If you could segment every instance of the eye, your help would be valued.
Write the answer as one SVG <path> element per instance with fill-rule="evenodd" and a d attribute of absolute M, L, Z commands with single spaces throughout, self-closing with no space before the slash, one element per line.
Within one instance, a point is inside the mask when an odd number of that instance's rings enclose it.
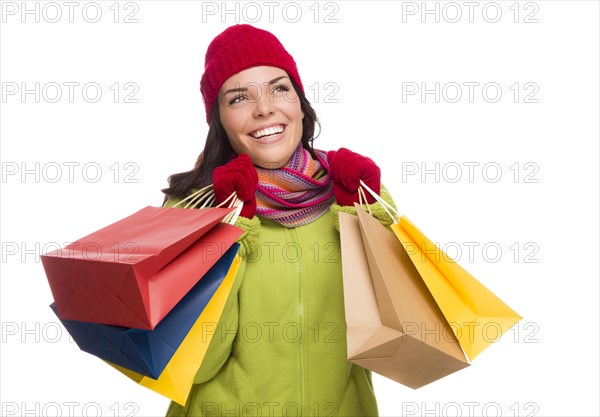
<path fill-rule="evenodd" d="M 290 87 L 288 85 L 282 84 L 277 84 L 274 89 L 274 91 L 282 92 L 286 92 L 290 91 Z"/>
<path fill-rule="evenodd" d="M 239 96 L 236 96 L 229 101 L 229 105 L 235 104 L 240 102 L 243 99 L 245 99 L 245 96 L 241 95 L 237 95 Z"/>

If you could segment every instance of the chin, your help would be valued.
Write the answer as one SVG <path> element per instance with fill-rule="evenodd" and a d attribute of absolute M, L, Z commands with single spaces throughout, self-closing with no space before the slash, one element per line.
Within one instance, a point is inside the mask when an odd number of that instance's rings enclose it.
<path fill-rule="evenodd" d="M 287 164 L 292 156 L 296 148 L 294 147 L 293 149 L 289 149 L 289 152 L 276 152 L 278 156 L 274 158 L 270 155 L 263 157 L 259 156 L 258 155 L 256 159 L 251 157 L 255 165 L 257 165 L 264 168 L 273 169 L 281 168 Z"/>

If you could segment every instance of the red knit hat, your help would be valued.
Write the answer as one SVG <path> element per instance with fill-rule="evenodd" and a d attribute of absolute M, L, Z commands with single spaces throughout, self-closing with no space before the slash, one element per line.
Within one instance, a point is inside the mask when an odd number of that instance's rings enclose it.
<path fill-rule="evenodd" d="M 220 88 L 229 77 L 251 67 L 258 66 L 273 66 L 285 70 L 289 76 L 300 88 L 304 94 L 304 91 L 294 58 L 285 49 L 278 39 L 270 32 L 256 28 L 247 24 L 238 24 L 228 28 L 213 39 L 208 48 L 205 57 L 205 71 L 201 79 L 200 86 L 206 111 L 206 121 L 210 124 L 211 113 Z"/>

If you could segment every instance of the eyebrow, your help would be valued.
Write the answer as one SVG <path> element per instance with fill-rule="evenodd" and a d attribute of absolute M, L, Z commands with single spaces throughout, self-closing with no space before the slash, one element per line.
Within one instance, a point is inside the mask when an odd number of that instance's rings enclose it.
<path fill-rule="evenodd" d="M 243 92 L 247 91 L 248 87 L 239 87 L 241 88 L 236 88 L 227 90 L 223 93 L 223 97 L 231 93 Z M 275 83 L 284 78 L 288 78 L 289 80 L 289 77 L 285 76 L 280 76 L 269 81 L 267 85 L 271 85 Z"/>

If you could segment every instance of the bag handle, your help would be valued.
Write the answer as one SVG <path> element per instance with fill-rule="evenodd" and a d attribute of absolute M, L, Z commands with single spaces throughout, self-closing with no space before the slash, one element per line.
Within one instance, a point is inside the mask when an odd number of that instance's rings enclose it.
<path fill-rule="evenodd" d="M 397 210 L 387 202 L 383 198 L 377 194 L 360 179 L 359 194 L 359 203 L 362 207 L 362 203 L 361 192 L 364 197 L 365 205 L 367 202 L 366 196 L 364 193 L 363 187 L 369 192 L 376 201 L 380 203 L 386 212 L 390 217 L 394 223 L 398 223 L 400 216 Z M 392 210 L 395 213 L 396 217 L 393 216 L 388 209 Z M 369 210 L 370 215 L 371 213 L 370 208 L 367 203 L 367 207 Z"/>
<path fill-rule="evenodd" d="M 213 184 L 209 184 L 186 197 L 171 207 L 176 207 L 187 201 L 187 202 L 183 208 L 190 209 L 196 208 L 203 201 L 202 205 L 197 208 L 210 208 L 215 201 L 215 196 Z M 235 190 L 228 198 L 221 203 L 213 207 L 221 207 L 230 200 L 231 200 L 227 208 L 236 207 L 236 210 L 224 217 L 222 221 L 234 225 L 238 218 L 243 207 L 243 201 L 238 198 Z"/>
<path fill-rule="evenodd" d="M 187 201 L 186 205 L 182 208 L 195 208 L 200 201 L 209 196 L 212 191 L 212 184 L 209 184 L 186 197 L 175 204 L 171 207 L 176 207 Z"/>
<path fill-rule="evenodd" d="M 359 200 L 359 204 L 361 207 L 365 204 L 370 215 L 372 215 L 371 208 L 368 202 L 365 192 L 363 188 L 359 186 L 358 190 Z"/>
<path fill-rule="evenodd" d="M 234 225 L 238 218 L 240 214 L 243 207 L 243 201 L 237 197 L 237 194 L 234 190 L 231 195 L 221 203 L 214 207 L 220 207 L 224 204 L 231 199 L 232 200 L 227 207 L 236 207 L 236 210 L 228 214 L 222 221 L 230 224 Z M 214 200 L 214 194 L 213 197 Z"/>

